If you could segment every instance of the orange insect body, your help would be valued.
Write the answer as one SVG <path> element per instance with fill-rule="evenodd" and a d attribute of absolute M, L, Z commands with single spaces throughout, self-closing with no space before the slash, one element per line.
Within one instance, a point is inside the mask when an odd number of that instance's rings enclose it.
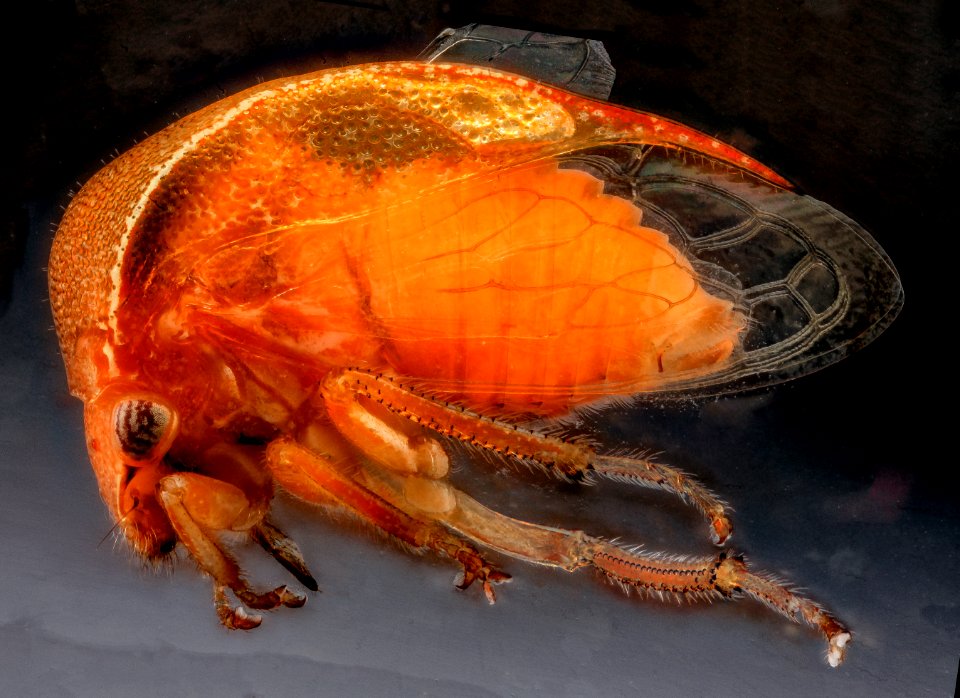
<path fill-rule="evenodd" d="M 317 505 L 344 507 L 410 544 L 435 550 L 464 564 L 464 584 L 479 578 L 492 599 L 491 583 L 506 578 L 480 558 L 473 542 L 570 570 L 590 563 L 622 583 L 683 595 L 727 595 L 742 589 L 820 628 L 831 642 L 831 662 L 837 662 L 850 634 L 823 609 L 750 572 L 733 556 L 681 562 L 639 556 L 588 536 L 514 522 L 481 507 L 446 483 L 447 457 L 435 434 L 449 435 L 577 477 L 593 472 L 674 490 L 704 512 L 719 543 L 730 531 L 720 500 L 668 466 L 596 454 L 589 448 L 492 419 L 517 412 L 551 417 L 598 398 L 653 390 L 716 371 L 738 352 L 745 320 L 732 304 L 705 291 L 691 265 L 662 232 L 644 227 L 634 204 L 604 193 L 601 181 L 585 172 L 559 168 L 556 157 L 590 147 L 622 143 L 659 145 L 703 154 L 783 187 L 781 177 L 729 147 L 669 120 L 585 99 L 519 77 L 467 66 L 396 63 L 335 70 L 260 85 L 193 114 L 137 146 L 98 173 L 73 200 L 59 229 L 50 263 L 51 298 L 72 392 L 85 401 L 88 445 L 103 497 L 135 547 L 149 557 L 164 554 L 180 541 L 214 580 L 221 619 L 232 628 L 258 623 L 225 602 L 225 587 L 253 609 L 304 603 L 285 587 L 261 595 L 252 591 L 216 535 L 220 530 L 247 531 L 308 586 L 315 585 L 295 546 L 266 520 L 274 483 Z"/>
<path fill-rule="evenodd" d="M 211 297 L 196 300 L 204 310 L 257 304 L 262 314 L 289 319 L 288 332 L 314 332 L 317 343 L 336 332 L 355 337 L 358 344 L 318 352 L 331 365 L 376 365 L 393 348 L 401 369 L 416 366 L 415 376 L 475 383 L 488 376 L 493 384 L 538 385 L 535 376 L 519 372 L 519 383 L 496 375 L 506 354 L 492 340 L 509 343 L 509 350 L 554 358 L 559 380 L 547 375 L 539 383 L 548 387 L 596 383 L 603 365 L 571 366 L 570 350 L 549 340 L 593 344 L 614 326 L 648 324 L 656 337 L 616 348 L 648 366 L 621 370 L 621 382 L 650 374 L 651 349 L 677 331 L 677 308 L 691 301 L 709 325 L 714 321 L 682 259 L 661 234 L 637 227 L 637 211 L 621 200 L 600 195 L 600 184 L 582 173 L 556 173 L 542 158 L 591 145 L 621 141 L 692 142 L 703 137 L 675 123 L 578 98 L 519 78 L 468 67 L 391 64 L 317 74 L 297 81 L 259 86 L 188 117 L 113 163 L 77 200 L 66 217 L 58 241 L 51 279 L 73 390 L 89 395 L 100 380 L 79 364 L 89 357 L 71 347 L 92 325 L 106 326 L 106 354 L 127 354 L 135 365 L 143 352 L 132 337 L 171 302 L 171 293 L 197 285 Z M 62 258 L 73 278 L 78 254 L 87 278 L 58 280 Z M 445 351 L 404 346 L 421 340 L 451 342 Z M 710 149 L 732 161 L 752 162 L 718 143 Z M 317 356 L 298 336 L 293 342 L 307 358 Z M 521 344 L 533 333 L 543 338 L 527 350 Z M 616 392 L 629 393 L 643 386 L 620 385 Z M 474 373 L 466 364 L 486 364 Z M 757 164 L 756 172 L 777 177 Z M 397 253 L 411 257 L 398 265 Z M 495 317 L 507 309 L 514 317 Z"/>

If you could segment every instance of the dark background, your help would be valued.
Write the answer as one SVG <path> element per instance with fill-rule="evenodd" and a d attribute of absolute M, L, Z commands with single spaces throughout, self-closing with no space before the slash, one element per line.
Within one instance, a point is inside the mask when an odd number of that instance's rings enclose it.
<path fill-rule="evenodd" d="M 628 687 L 682 694 L 746 692 L 944 695 L 954 686 L 960 642 L 960 609 L 956 601 L 958 522 L 955 460 L 946 415 L 952 413 L 952 287 L 956 197 L 952 173 L 958 160 L 958 17 L 950 2 L 738 1 L 620 2 L 240 2 L 35 2 L 29 19 L 6 23 L 6 120 L 0 214 L 0 462 L 0 534 L 0 673 L 16 693 L 87 695 L 102 689 L 150 694 L 192 689 L 223 695 L 324 692 L 522 695 L 542 691 L 585 695 Z M 490 609 L 445 589 L 450 573 L 344 534 L 320 532 L 308 512 L 293 509 L 304 551 L 317 557 L 325 594 L 309 604 L 286 636 L 293 613 L 274 614 L 258 633 L 224 638 L 187 563 L 173 579 L 141 574 L 97 540 L 106 532 L 91 474 L 85 470 L 79 404 L 67 396 L 46 306 L 42 270 L 61 205 L 104 161 L 181 115 L 259 80 L 366 61 L 413 57 L 443 28 L 475 22 L 601 39 L 619 72 L 611 101 L 676 118 L 741 148 L 869 229 L 898 265 L 907 294 L 904 313 L 879 340 L 842 364 L 760 395 L 610 415 L 603 427 L 617 439 L 666 451 L 668 460 L 699 474 L 735 505 L 739 545 L 764 566 L 795 579 L 835 607 L 860 631 L 847 666 L 835 673 L 820 664 L 818 640 L 738 603 L 702 611 L 637 608 L 593 583 L 507 561 L 517 581 L 503 592 L 518 601 Z M 643 539 L 646 524 L 658 531 L 649 546 L 695 551 L 685 541 L 702 535 L 692 518 L 669 505 L 662 521 L 631 517 L 632 507 L 661 505 L 663 498 L 603 489 Z M 550 507 L 575 507 L 572 525 L 588 515 L 565 494 L 551 505 L 539 486 L 530 495 L 549 518 Z M 501 475 L 488 489 L 519 489 L 510 475 Z M 503 509 L 526 516 L 509 491 Z M 319 534 L 333 541 L 312 548 L 302 540 Z"/>

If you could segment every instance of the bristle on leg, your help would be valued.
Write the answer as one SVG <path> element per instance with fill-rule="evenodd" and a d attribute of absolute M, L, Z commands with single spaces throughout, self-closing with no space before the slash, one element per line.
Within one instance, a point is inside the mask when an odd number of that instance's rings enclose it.
<path fill-rule="evenodd" d="M 687 558 L 654 554 L 638 554 L 595 538 L 589 548 L 592 564 L 610 578 L 622 585 L 629 585 L 660 596 L 667 595 L 692 601 L 721 597 L 732 598 L 743 595 L 751 597 L 796 622 L 803 622 L 820 631 L 828 642 L 827 661 L 830 666 L 837 667 L 843 662 L 852 635 L 848 628 L 819 604 L 796 593 L 786 584 L 759 573 L 748 570 L 743 557 L 724 551 L 711 558 Z"/>

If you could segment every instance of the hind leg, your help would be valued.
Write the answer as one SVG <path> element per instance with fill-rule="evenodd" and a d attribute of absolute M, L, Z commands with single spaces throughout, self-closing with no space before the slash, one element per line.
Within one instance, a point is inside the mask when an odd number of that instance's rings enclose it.
<path fill-rule="evenodd" d="M 834 668 L 842 662 L 851 635 L 848 629 L 821 605 L 795 593 L 787 586 L 761 573 L 749 569 L 743 558 L 725 551 L 708 558 L 683 557 L 658 553 L 637 553 L 578 531 L 549 528 L 511 519 L 484 507 L 464 494 L 457 491 L 455 507 L 437 518 L 467 538 L 529 561 L 558 567 L 570 571 L 590 565 L 621 584 L 663 597 L 668 596 L 692 601 L 714 597 L 730 598 L 744 594 L 759 601 L 793 621 L 806 623 L 821 633 L 828 642 L 827 660 Z"/>

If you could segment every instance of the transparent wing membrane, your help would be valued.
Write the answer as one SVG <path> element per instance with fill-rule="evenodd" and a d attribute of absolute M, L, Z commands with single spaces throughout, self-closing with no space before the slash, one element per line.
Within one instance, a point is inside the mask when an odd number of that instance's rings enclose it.
<path fill-rule="evenodd" d="M 421 54 L 419 58 L 427 62 L 442 62 L 464 63 L 494 68 L 523 75 L 595 99 L 607 99 L 611 92 L 616 72 L 602 43 L 594 40 L 477 24 L 473 24 L 457 29 L 445 29 Z"/>
<path fill-rule="evenodd" d="M 606 182 L 605 191 L 629 199 L 643 211 L 643 224 L 662 231 L 687 256 L 712 294 L 733 301 L 749 320 L 738 353 L 727 366 L 713 374 L 676 382 L 666 390 L 715 394 L 778 383 L 823 368 L 870 342 L 893 321 L 903 303 L 903 290 L 892 262 L 872 237 L 854 221 L 819 200 L 759 182 L 721 164 L 658 148 L 616 146 L 571 154 L 562 158 L 564 166 L 586 170 Z"/>

